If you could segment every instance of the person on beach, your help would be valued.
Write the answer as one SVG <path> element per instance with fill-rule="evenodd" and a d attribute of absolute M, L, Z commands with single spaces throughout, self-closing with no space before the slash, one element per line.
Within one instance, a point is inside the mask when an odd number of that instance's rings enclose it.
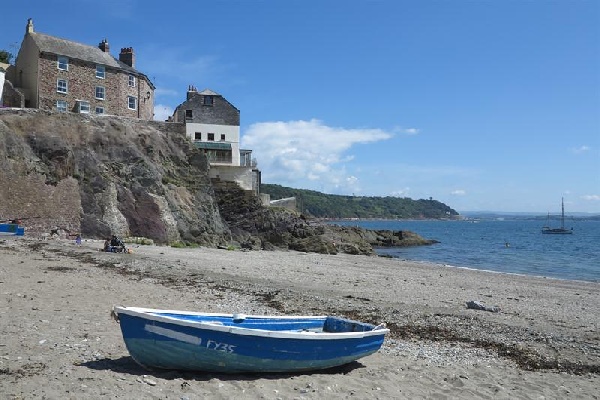
<path fill-rule="evenodd" d="M 113 235 L 111 240 L 110 243 L 111 251 L 116 252 L 126 252 L 126 248 L 122 240 L 115 235 Z"/>
<path fill-rule="evenodd" d="M 105 252 L 109 252 L 111 251 L 110 247 L 111 247 L 110 243 L 110 239 L 108 238 L 107 238 L 104 243 L 104 250 Z"/>

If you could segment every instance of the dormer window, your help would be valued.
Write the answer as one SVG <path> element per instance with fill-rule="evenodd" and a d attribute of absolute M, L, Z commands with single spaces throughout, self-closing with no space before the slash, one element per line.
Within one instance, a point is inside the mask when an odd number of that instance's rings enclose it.
<path fill-rule="evenodd" d="M 214 100 L 212 95 L 205 95 L 203 101 L 203 105 L 210 106 L 212 106 Z"/>
<path fill-rule="evenodd" d="M 58 56 L 57 59 L 57 68 L 60 70 L 68 71 L 69 63 L 69 61 L 67 57 L 63 56 Z"/>

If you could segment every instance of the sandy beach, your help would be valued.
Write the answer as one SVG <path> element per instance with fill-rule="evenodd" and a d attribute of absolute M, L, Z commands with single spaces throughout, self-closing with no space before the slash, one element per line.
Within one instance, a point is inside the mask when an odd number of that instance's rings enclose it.
<path fill-rule="evenodd" d="M 600 285 L 596 283 L 558 280 L 494 273 L 378 257 L 258 251 L 248 252 L 204 248 L 184 249 L 154 246 L 132 246 L 133 254 L 100 253 L 101 241 L 84 240 L 80 247 L 72 241 L 1 238 L 0 243 L 0 397 L 8 399 L 321 399 L 563 399 L 567 398 L 596 399 L 600 397 Z M 298 374 L 231 375 L 169 371 L 146 371 L 132 360 L 124 345 L 118 324 L 109 317 L 113 305 L 251 314 L 334 314 L 377 323 L 385 322 L 391 331 L 380 352 L 343 367 L 332 370 Z M 466 302 L 473 300 L 501 308 L 497 313 L 466 308 Z"/>

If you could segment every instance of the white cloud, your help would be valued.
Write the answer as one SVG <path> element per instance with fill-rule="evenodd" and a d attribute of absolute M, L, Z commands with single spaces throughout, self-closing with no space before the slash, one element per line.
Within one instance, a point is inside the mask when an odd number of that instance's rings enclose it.
<path fill-rule="evenodd" d="M 359 179 L 346 172 L 344 163 L 350 161 L 355 157 L 345 154 L 353 145 L 373 143 L 391 138 L 392 134 L 379 129 L 349 129 L 324 125 L 321 121 L 314 119 L 309 121 L 265 122 L 251 125 L 244 134 L 242 138 L 242 148 L 253 149 L 253 155 L 257 158 L 264 182 L 292 185 L 308 180 L 321 184 L 316 189 L 322 191 L 330 191 L 343 188 L 347 191 L 360 191 Z"/>
<path fill-rule="evenodd" d="M 583 200 L 590 201 L 600 201 L 600 195 L 585 195 L 581 197 Z"/>
<path fill-rule="evenodd" d="M 416 128 L 407 128 L 397 127 L 393 129 L 394 133 L 396 133 L 410 136 L 419 134 L 420 132 L 420 130 Z"/>
<path fill-rule="evenodd" d="M 452 195 L 458 196 L 462 196 L 466 195 L 466 191 L 462 189 L 456 189 L 451 192 Z"/>
<path fill-rule="evenodd" d="M 348 183 L 354 183 L 358 181 L 358 178 L 354 176 L 349 176 L 345 178 Z"/>
<path fill-rule="evenodd" d="M 408 197 L 408 193 L 409 194 L 411 189 L 409 187 L 405 187 L 405 188 L 392 191 L 391 194 L 392 196 L 401 197 Z"/>
<path fill-rule="evenodd" d="M 571 152 L 575 154 L 579 154 L 584 153 L 590 150 L 590 147 L 586 145 L 582 145 L 582 146 L 571 148 Z"/>
<path fill-rule="evenodd" d="M 154 109 L 154 120 L 157 121 L 163 121 L 167 120 L 167 118 L 173 115 L 174 110 L 170 106 L 159 104 L 155 104 Z"/>

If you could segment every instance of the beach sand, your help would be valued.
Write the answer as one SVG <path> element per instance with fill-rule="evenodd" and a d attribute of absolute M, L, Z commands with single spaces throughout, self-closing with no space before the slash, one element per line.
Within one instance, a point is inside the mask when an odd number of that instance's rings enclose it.
<path fill-rule="evenodd" d="M 600 339 L 599 326 L 600 285 L 596 283 L 567 281 L 494 273 L 378 257 L 257 251 L 249 252 L 202 248 L 186 249 L 152 246 L 133 247 L 133 254 L 100 253 L 101 241 L 84 240 L 80 247 L 70 240 L 0 239 L 0 398 L 91 399 L 414 399 L 531 399 L 600 398 Z M 391 330 L 380 352 L 338 369 L 298 374 L 252 374 L 236 375 L 144 370 L 131 359 L 124 345 L 118 324 L 109 316 L 113 305 L 250 314 L 334 314 L 376 323 L 385 322 Z M 502 309 L 497 313 L 468 309 L 465 302 L 475 300 Z"/>

